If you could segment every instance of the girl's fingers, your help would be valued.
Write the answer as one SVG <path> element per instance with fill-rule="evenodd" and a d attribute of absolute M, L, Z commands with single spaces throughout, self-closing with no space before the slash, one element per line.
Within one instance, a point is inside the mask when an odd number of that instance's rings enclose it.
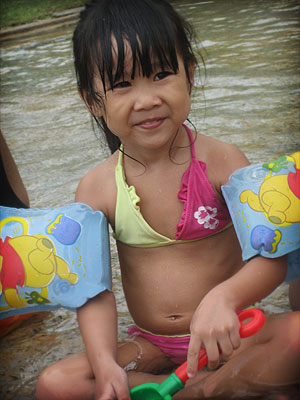
<path fill-rule="evenodd" d="M 187 361 L 188 359 L 187 366 L 187 373 L 190 378 L 194 377 L 197 373 L 198 369 L 198 363 L 200 351 L 201 349 L 202 341 L 198 340 L 192 336 L 189 347 Z M 203 347 L 205 348 L 207 354 L 208 360 L 208 368 L 213 369 L 217 368 L 220 362 L 220 355 L 218 345 L 216 341 L 210 341 L 206 344 L 203 343 Z"/>
<path fill-rule="evenodd" d="M 235 349 L 239 347 L 241 343 L 241 339 L 239 333 L 240 324 L 238 319 L 236 316 L 236 321 L 233 319 L 228 321 L 227 324 L 209 329 L 209 333 L 200 331 L 197 326 L 191 325 L 191 338 L 188 351 L 187 362 L 187 373 L 190 378 L 195 376 L 197 372 L 198 362 L 201 346 L 205 348 L 208 360 L 208 369 L 216 369 L 220 363 L 221 353 L 225 359 L 230 357 Z"/>
<path fill-rule="evenodd" d="M 226 359 L 231 356 L 234 350 L 229 334 L 225 336 L 218 340 L 219 346 L 219 348 L 221 352 L 223 357 Z"/>
<path fill-rule="evenodd" d="M 114 388 L 115 392 L 117 396 L 118 400 L 130 400 L 130 396 L 129 392 L 127 376 L 123 378 L 123 380 L 117 383 Z"/>
<path fill-rule="evenodd" d="M 207 365 L 209 369 L 213 369 L 212 370 L 217 368 L 220 362 L 220 353 L 218 345 L 219 344 L 215 341 L 209 341 L 205 346 L 206 351 L 208 359 L 208 363 Z"/>
<path fill-rule="evenodd" d="M 239 333 L 239 331 L 235 330 L 233 330 L 223 335 L 218 338 L 219 350 L 221 351 L 222 355 L 225 359 L 229 358 L 232 354 L 234 350 L 238 349 L 241 343 L 241 339 Z"/>
<path fill-rule="evenodd" d="M 235 331 L 230 332 L 230 338 L 232 345 L 233 349 L 235 350 L 240 347 L 241 343 L 241 338 L 238 330 L 233 330 Z"/>
<path fill-rule="evenodd" d="M 104 388 L 102 386 L 101 393 L 100 395 L 95 394 L 95 399 L 100 400 L 130 400 L 130 396 L 129 392 L 128 381 L 126 373 L 122 371 L 123 373 L 119 376 L 110 384 Z"/>
<path fill-rule="evenodd" d="M 201 347 L 201 340 L 194 336 L 196 335 L 191 335 L 191 337 L 188 350 L 187 361 L 187 374 L 189 378 L 192 378 L 197 374 L 198 360 Z"/>

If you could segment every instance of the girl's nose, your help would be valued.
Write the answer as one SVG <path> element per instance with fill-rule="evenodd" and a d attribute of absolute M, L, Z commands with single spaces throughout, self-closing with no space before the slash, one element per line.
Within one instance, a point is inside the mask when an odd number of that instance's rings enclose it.
<path fill-rule="evenodd" d="M 158 106 L 162 104 L 162 101 L 160 97 L 156 92 L 157 91 L 153 90 L 143 87 L 145 88 L 141 88 L 136 95 L 136 97 L 134 103 L 134 111 L 150 110 L 154 107 Z"/>

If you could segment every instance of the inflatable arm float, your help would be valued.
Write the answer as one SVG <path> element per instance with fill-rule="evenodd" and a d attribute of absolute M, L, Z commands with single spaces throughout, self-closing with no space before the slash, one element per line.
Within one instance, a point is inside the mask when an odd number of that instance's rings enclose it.
<path fill-rule="evenodd" d="M 19 314 L 56 309 L 62 306 L 73 309 L 80 307 L 90 298 L 105 290 L 111 290 L 112 286 L 108 229 L 107 221 L 102 212 L 92 210 L 89 206 L 79 203 L 75 203 L 64 207 L 49 209 L 19 209 L 0 206 L 0 319 Z"/>
<path fill-rule="evenodd" d="M 245 261 L 257 255 L 272 258 L 288 255 L 288 269 L 286 278 L 287 282 L 297 278 L 300 274 L 300 152 L 296 152 L 289 156 L 284 156 L 266 163 L 247 166 L 234 172 L 229 179 L 226 185 L 222 186 L 222 191 L 230 213 L 242 250 L 243 261 Z"/>

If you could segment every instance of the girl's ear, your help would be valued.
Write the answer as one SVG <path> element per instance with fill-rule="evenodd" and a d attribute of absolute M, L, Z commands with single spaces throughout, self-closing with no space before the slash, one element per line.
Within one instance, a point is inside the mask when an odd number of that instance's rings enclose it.
<path fill-rule="evenodd" d="M 99 118 L 103 116 L 102 108 L 98 105 L 96 105 L 94 101 L 83 91 L 79 87 L 78 90 L 79 95 L 85 104 L 89 112 L 94 116 Z"/>

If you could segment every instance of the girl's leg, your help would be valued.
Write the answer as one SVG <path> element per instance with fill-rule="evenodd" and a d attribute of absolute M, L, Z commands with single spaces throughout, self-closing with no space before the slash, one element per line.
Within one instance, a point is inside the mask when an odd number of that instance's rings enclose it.
<path fill-rule="evenodd" d="M 295 311 L 300 311 L 300 277 L 297 278 L 297 279 L 289 283 L 289 297 L 291 308 Z"/>
<path fill-rule="evenodd" d="M 79 354 L 72 355 L 51 365 L 44 370 L 39 377 L 36 390 L 36 395 L 39 400 L 62 399 L 67 399 L 71 398 L 78 399 L 92 399 L 94 390 L 93 375 L 90 365 L 86 356 L 83 352 Z"/>
<path fill-rule="evenodd" d="M 85 353 L 72 355 L 53 364 L 43 371 L 38 380 L 36 392 L 38 400 L 53 400 L 58 399 L 69 400 L 67 399 L 76 400 L 93 399 L 94 391 L 94 375 Z M 136 337 L 120 344 L 118 350 L 118 362 L 130 375 L 136 381 L 135 375 L 139 379 L 141 378 L 140 371 L 146 372 L 143 382 L 148 378 L 153 381 L 153 374 L 158 374 L 174 365 L 158 347 L 152 344 L 143 338 Z"/>
<path fill-rule="evenodd" d="M 226 399 L 256 395 L 291 389 L 300 383 L 300 311 L 291 313 L 268 317 L 264 330 L 250 338 L 242 340 L 242 345 L 226 363 L 220 368 L 214 372 L 200 374 L 192 380 L 188 381 L 186 388 L 177 394 L 173 399 L 197 399 L 208 397 Z"/>
<path fill-rule="evenodd" d="M 200 399 L 206 397 L 225 399 L 241 396 L 264 393 L 269 393 L 278 389 L 285 388 L 300 382 L 300 312 L 285 314 L 269 317 L 264 328 L 261 332 L 250 338 L 242 340 L 242 345 L 224 365 L 215 372 L 201 372 L 193 379 L 189 380 L 185 388 L 173 397 L 176 399 Z M 39 399 L 73 399 L 92 399 L 94 391 L 94 377 L 86 356 L 83 354 L 72 356 L 49 367 L 42 374 L 37 385 L 37 394 Z M 160 383 L 168 376 L 164 375 L 158 375 L 166 369 L 174 367 L 161 350 L 143 338 L 138 337 L 131 341 L 120 345 L 118 353 L 118 362 L 128 373 L 130 387 L 147 382 L 155 382 Z"/>

